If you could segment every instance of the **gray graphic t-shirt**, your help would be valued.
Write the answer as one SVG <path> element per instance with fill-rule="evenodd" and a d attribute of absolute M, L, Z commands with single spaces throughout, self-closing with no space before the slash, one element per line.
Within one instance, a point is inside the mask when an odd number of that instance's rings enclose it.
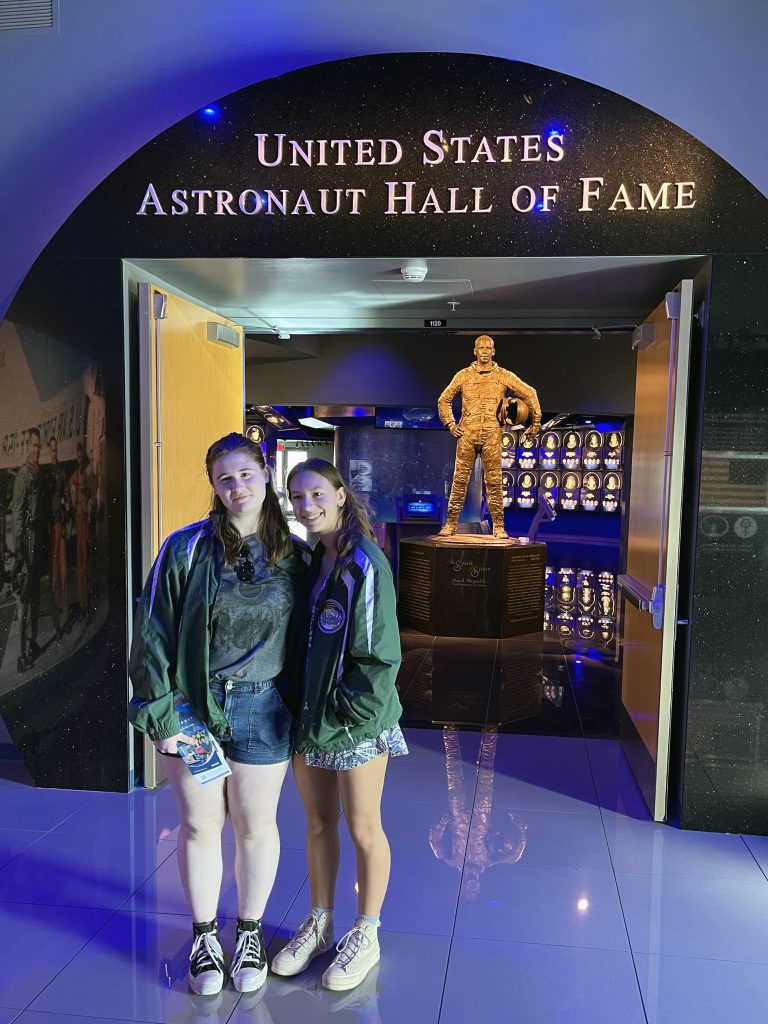
<path fill-rule="evenodd" d="M 251 554 L 254 570 L 252 582 L 241 582 L 237 576 L 235 565 L 225 565 L 213 610 L 210 661 L 211 674 L 223 677 L 251 681 L 260 681 L 274 678 L 283 668 L 288 621 L 293 605 L 293 587 L 289 573 L 265 562 L 261 543 L 254 534 L 242 539 Z"/>

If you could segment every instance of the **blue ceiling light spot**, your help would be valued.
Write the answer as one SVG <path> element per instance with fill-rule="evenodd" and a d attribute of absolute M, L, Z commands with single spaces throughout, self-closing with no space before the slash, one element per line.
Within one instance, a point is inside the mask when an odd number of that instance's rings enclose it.
<path fill-rule="evenodd" d="M 217 121 L 221 116 L 221 110 L 219 106 L 215 104 L 211 104 L 200 109 L 200 114 L 202 118 L 208 121 Z"/>

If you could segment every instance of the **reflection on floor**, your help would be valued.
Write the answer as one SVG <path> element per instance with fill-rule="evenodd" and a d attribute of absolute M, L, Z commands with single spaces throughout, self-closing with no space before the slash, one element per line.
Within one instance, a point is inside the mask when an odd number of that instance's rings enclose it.
<path fill-rule="evenodd" d="M 17 762 L 0 769 L 0 912 L 5 940 L 0 992 L 0 1024 L 95 1024 L 100 1020 L 158 1022 L 208 1021 L 265 1024 L 330 1021 L 366 1024 L 465 1024 L 466 1020 L 594 1024 L 763 1022 L 768 975 L 768 838 L 683 832 L 651 823 L 616 740 L 472 730 L 406 728 L 411 755 L 391 762 L 382 809 L 393 852 L 393 874 L 383 916 L 382 961 L 359 989 L 334 995 L 321 990 L 322 957 L 305 974 L 288 980 L 271 975 L 262 992 L 240 996 L 228 985 L 219 997 L 193 997 L 185 987 L 190 927 L 176 867 L 176 813 L 168 790 L 121 795 L 37 790 L 27 785 Z M 283 845 L 277 881 L 264 919 L 271 956 L 308 908 L 302 812 L 290 778 L 278 811 Z M 355 870 L 349 842 L 344 842 L 336 909 L 339 932 L 351 922 L 355 904 Z M 232 951 L 235 913 L 232 834 L 227 828 L 222 913 L 224 946 Z"/>
<path fill-rule="evenodd" d="M 411 630 L 401 630 L 403 661 L 397 681 L 406 722 L 423 726 L 452 724 L 467 728 L 497 727 L 500 731 L 555 736 L 614 738 L 618 736 L 621 678 L 612 649 L 575 638 L 563 641 L 546 632 L 502 640 L 437 637 Z"/>

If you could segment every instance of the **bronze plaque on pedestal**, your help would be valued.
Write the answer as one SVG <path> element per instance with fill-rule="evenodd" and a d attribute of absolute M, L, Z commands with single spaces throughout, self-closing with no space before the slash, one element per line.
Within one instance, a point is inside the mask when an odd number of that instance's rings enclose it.
<path fill-rule="evenodd" d="M 450 546 L 429 540 L 401 540 L 399 554 L 399 619 L 402 626 L 442 636 L 505 638 L 541 631 L 543 622 L 546 544 L 460 544 L 453 537 Z"/>

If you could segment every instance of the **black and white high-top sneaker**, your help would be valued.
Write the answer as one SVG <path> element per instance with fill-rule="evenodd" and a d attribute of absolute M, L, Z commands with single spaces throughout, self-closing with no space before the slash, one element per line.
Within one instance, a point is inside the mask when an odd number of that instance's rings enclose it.
<path fill-rule="evenodd" d="M 223 952 L 219 941 L 217 921 L 193 925 L 193 944 L 190 956 L 190 966 L 188 978 L 189 986 L 194 993 L 202 995 L 215 995 L 221 991 L 224 979 L 224 961 Z"/>
<path fill-rule="evenodd" d="M 251 992 L 260 988 L 265 982 L 267 975 L 267 965 L 261 921 L 246 920 L 238 919 L 236 945 L 229 971 L 235 989 L 240 992 Z"/>

